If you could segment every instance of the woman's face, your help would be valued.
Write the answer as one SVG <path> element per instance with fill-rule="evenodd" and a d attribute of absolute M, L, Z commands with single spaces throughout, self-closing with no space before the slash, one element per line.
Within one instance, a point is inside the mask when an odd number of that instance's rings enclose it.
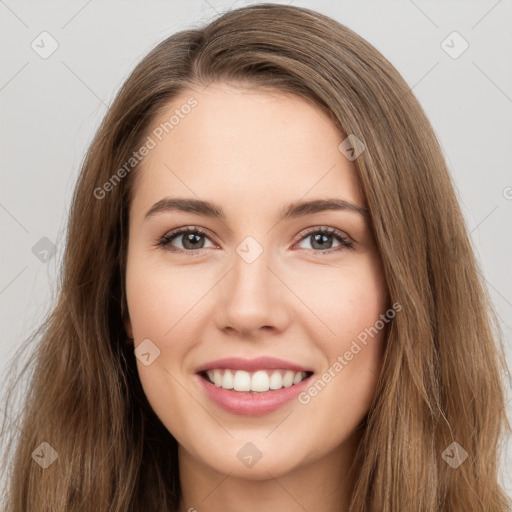
<path fill-rule="evenodd" d="M 134 338 L 139 376 L 150 405 L 190 460 L 220 472 L 256 479 L 277 476 L 322 460 L 335 464 L 353 438 L 354 431 L 369 409 L 380 369 L 385 330 L 382 319 L 387 307 L 387 293 L 379 256 L 372 238 L 368 216 L 358 210 L 365 207 L 354 164 L 338 149 L 343 138 L 322 113 L 301 98 L 214 83 L 202 92 L 190 91 L 175 99 L 152 126 L 146 143 L 148 150 L 137 176 L 131 208 L 126 283 L 129 314 L 126 330 Z M 346 201 L 336 208 L 323 208 L 319 202 L 327 200 Z M 197 372 L 208 367 L 214 383 L 207 382 L 208 374 Z M 201 231 L 172 234 L 179 228 Z"/>

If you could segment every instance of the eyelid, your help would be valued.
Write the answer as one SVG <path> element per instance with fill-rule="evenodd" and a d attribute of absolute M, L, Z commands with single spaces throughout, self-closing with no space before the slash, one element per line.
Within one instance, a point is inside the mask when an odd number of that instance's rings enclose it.
<path fill-rule="evenodd" d="M 321 225 L 317 225 L 309 228 L 305 228 L 305 230 L 301 231 L 295 238 L 294 243 L 300 241 L 309 235 L 316 233 L 324 233 L 339 237 L 344 239 L 352 243 L 354 242 L 345 232 L 337 228 Z"/>
<path fill-rule="evenodd" d="M 344 249 L 349 249 L 353 248 L 354 242 L 347 234 L 340 229 L 328 226 L 316 225 L 302 230 L 294 239 L 292 247 L 306 239 L 310 235 L 320 233 L 327 234 L 339 240 L 340 246 L 324 250 L 306 249 L 301 249 L 307 253 L 322 254 L 329 254 Z M 213 243 L 215 243 L 209 230 L 193 225 L 179 227 L 169 231 L 157 240 L 157 246 L 161 246 L 165 248 L 170 245 L 170 240 L 176 238 L 186 233 L 192 233 L 204 235 Z M 184 249 L 175 248 L 171 249 L 167 249 L 171 252 L 189 254 L 198 254 L 209 248 L 189 249 Z"/>
<path fill-rule="evenodd" d="M 293 246 L 308 238 L 311 234 L 321 233 L 329 235 L 339 240 L 340 246 L 327 249 L 322 251 L 313 249 L 301 249 L 309 254 L 320 255 L 328 255 L 346 249 L 352 249 L 354 246 L 354 241 L 346 233 L 339 229 L 334 227 L 317 225 L 306 229 L 306 230 L 299 233 L 295 239 Z"/>
<path fill-rule="evenodd" d="M 211 239 L 214 238 L 209 230 L 193 225 L 189 225 L 173 229 L 169 231 L 161 237 L 157 239 L 157 245 L 165 246 L 168 245 L 170 240 L 186 233 L 192 232 L 193 233 L 204 235 L 211 240 L 212 243 L 216 243 Z M 172 249 L 176 252 L 197 252 L 203 250 L 203 249 L 190 250 L 184 249 Z M 164 243 L 165 240 L 168 243 Z"/>

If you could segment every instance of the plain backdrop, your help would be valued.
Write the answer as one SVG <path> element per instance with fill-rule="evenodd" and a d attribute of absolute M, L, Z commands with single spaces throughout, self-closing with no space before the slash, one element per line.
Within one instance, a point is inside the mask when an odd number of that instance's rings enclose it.
<path fill-rule="evenodd" d="M 0 224 L 2 247 L 0 294 L 2 335 L 0 339 L 0 383 L 8 364 L 21 363 L 10 359 L 51 308 L 54 299 L 70 200 L 81 162 L 94 133 L 118 89 L 133 67 L 154 45 L 176 31 L 203 25 L 221 12 L 255 2 L 231 1 L 63 1 L 59 2 L 0 0 L 0 72 L 1 138 Z M 509 364 L 512 368 L 512 265 L 512 30 L 512 0 L 449 1 L 414 0 L 296 1 L 292 5 L 309 7 L 332 17 L 364 37 L 391 61 L 408 83 L 425 110 L 437 134 L 455 182 L 473 244 L 503 328 Z M 502 477 L 507 492 L 512 496 L 512 444 L 509 439 L 507 449 Z"/>

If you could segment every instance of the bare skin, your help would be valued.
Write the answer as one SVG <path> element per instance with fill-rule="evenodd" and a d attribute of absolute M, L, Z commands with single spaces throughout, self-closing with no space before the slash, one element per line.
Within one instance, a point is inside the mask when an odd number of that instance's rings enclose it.
<path fill-rule="evenodd" d="M 360 436 L 355 429 L 369 410 L 382 361 L 385 328 L 380 330 L 333 376 L 333 364 L 348 351 L 358 335 L 377 322 L 388 306 L 387 288 L 368 218 L 353 209 L 327 210 L 280 220 L 281 210 L 291 202 L 338 198 L 364 209 L 354 162 L 348 160 L 338 148 L 344 138 L 321 112 L 302 99 L 277 92 L 250 90 L 215 83 L 203 91 L 190 90 L 174 100 L 153 126 L 165 120 L 192 95 L 199 102 L 146 156 L 136 181 L 131 209 L 126 281 L 129 315 L 126 327 L 136 346 L 148 338 L 161 352 L 147 367 L 137 358 L 139 375 L 147 397 L 156 414 L 178 442 L 182 499 L 179 512 L 333 511 L 346 510 L 350 488 L 347 474 Z M 301 403 L 295 398 L 273 412 L 258 416 L 244 416 L 223 410 L 205 394 L 195 370 L 201 364 L 223 357 L 255 358 L 265 354 L 312 368 L 314 382 L 331 369 L 331 379 L 321 390 Z M 196 213 L 166 209 L 144 218 L 150 207 L 165 197 L 199 199 L 217 203 L 225 213 L 225 220 Z M 204 231 L 191 250 L 187 233 L 166 240 L 166 247 L 157 243 L 175 228 L 196 226 Z M 236 249 L 250 235 L 264 251 L 249 264 Z M 250 441 L 262 456 L 251 468 L 242 462 L 236 453 Z M 315 243 L 322 227 L 334 228 L 336 232 Z M 353 245 L 348 248 L 336 237 L 340 234 Z"/>

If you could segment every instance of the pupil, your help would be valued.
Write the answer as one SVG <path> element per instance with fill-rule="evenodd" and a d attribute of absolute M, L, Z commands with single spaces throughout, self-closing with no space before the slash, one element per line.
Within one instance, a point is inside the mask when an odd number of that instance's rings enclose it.
<path fill-rule="evenodd" d="M 313 235 L 313 241 L 312 245 L 314 248 L 321 248 L 319 249 L 326 248 L 331 248 L 326 246 L 325 242 L 332 236 L 320 233 L 319 234 Z M 318 242 L 319 246 L 315 247 L 315 243 L 316 245 Z M 322 246 L 322 242 L 324 243 Z M 333 243 L 329 244 L 332 245 L 332 244 Z"/>
<path fill-rule="evenodd" d="M 202 235 L 193 233 L 190 233 L 184 237 L 184 241 L 183 246 L 184 244 L 185 249 L 196 249 L 198 248 L 197 244 L 198 240 L 200 243 L 200 239 Z M 187 248 L 187 244 L 191 244 L 191 246 Z M 196 242 L 195 246 L 194 242 Z"/>
<path fill-rule="evenodd" d="M 315 248 L 325 249 L 326 247 L 329 248 L 332 244 L 332 239 L 330 244 L 327 243 L 331 236 L 323 233 L 319 233 L 311 236 L 313 240 L 312 245 Z M 198 242 L 200 244 L 202 235 L 200 234 L 190 233 L 184 237 L 184 244 L 185 249 L 198 249 Z"/>

